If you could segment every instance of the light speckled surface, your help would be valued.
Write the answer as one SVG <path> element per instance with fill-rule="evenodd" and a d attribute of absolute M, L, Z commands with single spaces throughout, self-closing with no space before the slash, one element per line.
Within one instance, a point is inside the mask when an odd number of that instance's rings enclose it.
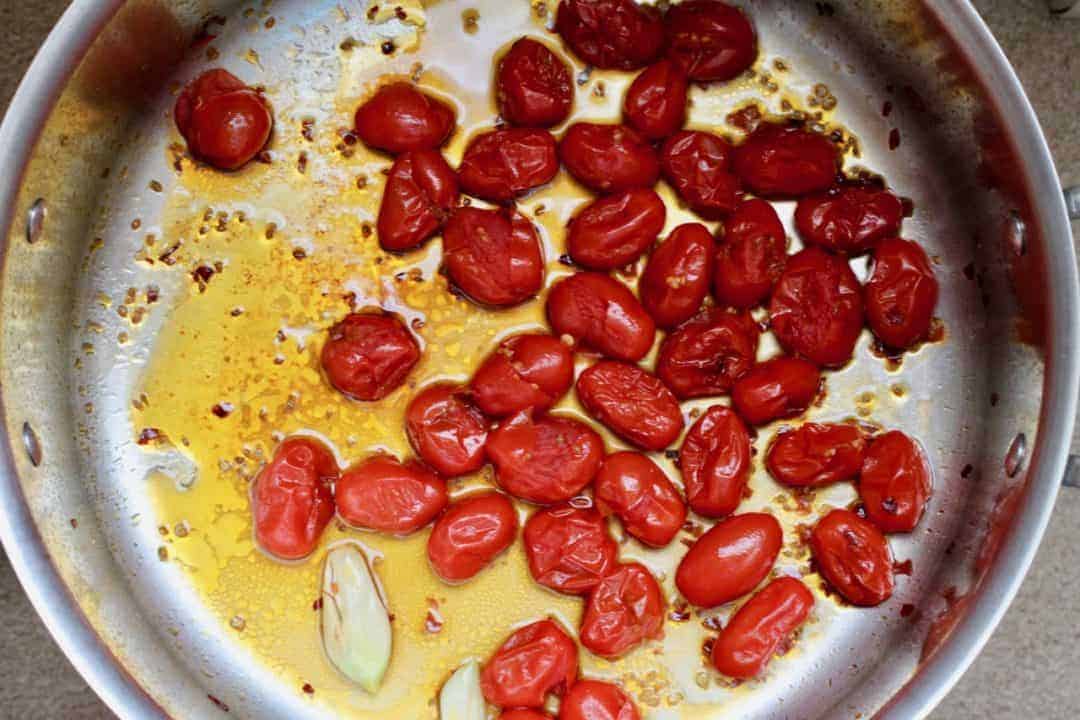
<path fill-rule="evenodd" d="M 1044 720 L 1071 718 L 1080 706 L 1076 656 L 1080 633 L 1080 490 L 1063 489 L 1048 534 L 1016 602 L 976 663 L 933 716 L 935 720 L 1037 718 Z M 1080 98 L 1080 21 L 1069 22 L 1047 16 L 1044 0 L 973 0 L 1015 65 L 1039 115 L 1064 184 L 1080 184 L 1080 114 L 1075 111 Z M 78 720 L 110 717 L 108 712 L 67 663 L 30 607 L 5 558 L 0 557 L 0 627 L 5 628 L 0 643 L 0 718 Z M 0 26 L 5 28 L 5 61 L 0 68 L 0 109 L 2 113 L 39 44 L 66 4 L 66 0 L 0 0 Z"/>

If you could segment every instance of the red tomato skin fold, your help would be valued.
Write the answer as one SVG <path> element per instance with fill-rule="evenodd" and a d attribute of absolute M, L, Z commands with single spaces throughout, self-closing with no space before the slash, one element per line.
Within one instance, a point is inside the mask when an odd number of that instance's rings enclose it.
<path fill-rule="evenodd" d="M 606 682 L 587 680 L 580 680 L 570 690 L 560 705 L 559 720 L 640 720 L 639 712 L 633 702 L 626 693 L 617 686 Z"/>
<path fill-rule="evenodd" d="M 561 58 L 544 44 L 528 37 L 522 37 L 515 42 L 507 53 L 499 60 L 496 71 L 496 101 L 501 117 L 511 124 L 523 127 L 548 128 L 562 123 L 570 113 L 574 91 L 569 68 Z"/>
<path fill-rule="evenodd" d="M 925 454 L 917 442 L 900 431 L 891 431 L 877 437 L 872 441 L 863 461 L 859 483 L 859 492 L 869 520 L 884 532 L 891 533 L 910 532 L 917 526 L 923 514 L 932 491 L 932 472 Z"/>
<path fill-rule="evenodd" d="M 648 569 L 638 563 L 628 563 L 620 566 L 600 581 L 589 595 L 582 621 L 580 639 L 583 646 L 595 654 L 611 660 L 620 657 L 647 640 L 662 637 L 665 603 L 661 588 Z"/>
<path fill-rule="evenodd" d="M 252 491 L 252 508 L 256 539 L 263 550 L 280 559 L 293 560 L 305 557 L 315 549 L 323 531 L 335 513 L 334 495 L 330 485 L 337 480 L 339 471 L 333 454 L 317 440 L 305 437 L 291 437 L 282 442 L 276 450 L 273 459 L 257 474 Z"/>
<path fill-rule="evenodd" d="M 645 66 L 661 54 L 664 43 L 664 26 L 659 14 L 651 8 L 639 5 L 631 0 L 563 0 L 559 6 L 556 19 L 556 31 L 576 55 L 590 65 L 602 69 L 630 70 Z"/>
<path fill-rule="evenodd" d="M 356 400 L 367 401 L 380 400 L 402 385 L 411 370 L 420 359 L 421 351 L 415 338 L 395 316 L 352 313 L 331 327 L 321 353 L 321 364 L 331 385 L 340 392 Z"/>
<path fill-rule="evenodd" d="M 469 400 L 463 387 L 447 384 L 437 384 L 423 390 L 414 397 L 406 410 L 406 430 L 411 443 L 417 453 L 427 464 L 446 477 L 455 477 L 479 470 L 485 463 L 485 445 L 488 431 L 486 419 Z"/>
<path fill-rule="evenodd" d="M 552 717 L 546 713 L 531 709 L 514 709 L 504 711 L 499 715 L 498 720 L 552 720 Z"/>
<path fill-rule="evenodd" d="M 814 364 L 802 359 L 780 356 L 758 364 L 737 381 L 731 390 L 732 404 L 742 418 L 751 425 L 764 425 L 774 420 L 794 417 L 803 413 L 819 394 L 822 378 L 820 371 Z"/>
<path fill-rule="evenodd" d="M 557 592 L 573 595 L 587 595 L 616 566 L 618 548 L 608 533 L 603 516 L 594 508 L 579 508 L 568 505 L 559 506 L 538 510 L 526 522 L 523 539 L 530 572 L 536 582 Z"/>
<path fill-rule="evenodd" d="M 725 81 L 736 77 L 753 65 L 757 57 L 757 39 L 749 20 L 740 10 L 718 0 L 689 0 L 671 8 L 665 18 L 668 56 L 685 70 L 692 80 L 700 82 Z"/>
<path fill-rule="evenodd" d="M 646 68 L 637 76 L 628 89 L 623 103 L 623 117 L 626 124 L 650 140 L 660 140 L 678 131 L 685 124 L 688 86 L 688 79 L 680 67 L 668 59 L 663 59 Z"/>
<path fill-rule="evenodd" d="M 481 669 L 481 688 L 486 701 L 501 708 L 542 708 L 548 693 L 563 696 L 577 678 L 578 652 L 575 643 L 555 621 L 545 619 L 519 629 L 511 634 Z"/>
<path fill-rule="evenodd" d="M 463 206 L 453 213 L 443 232 L 444 264 L 448 276 L 455 286 L 477 303 L 494 307 L 504 307 L 516 305 L 534 296 L 543 285 L 544 263 L 539 239 L 533 224 L 521 214 L 511 209 L 491 210 Z"/>
<path fill-rule="evenodd" d="M 888 347 L 899 349 L 907 349 L 927 336 L 938 297 L 938 285 L 929 259 L 919 245 L 906 239 L 890 238 L 880 242 L 874 254 L 874 268 L 866 287 L 866 313 L 868 324 L 878 339 Z"/>
<path fill-rule="evenodd" d="M 660 328 L 672 328 L 691 318 L 698 310 L 707 295 L 713 270 L 713 243 L 707 229 L 699 223 L 686 223 L 675 228 L 664 242 L 653 251 L 639 282 L 639 289 L 642 305 Z"/>
<path fill-rule="evenodd" d="M 625 285 L 606 275 L 582 271 L 559 281 L 552 288 L 548 296 L 546 310 L 551 327 L 556 335 L 568 335 L 584 347 L 615 359 L 635 362 L 643 358 L 650 350 L 655 339 L 655 324 L 634 295 Z"/>
<path fill-rule="evenodd" d="M 755 198 L 740 203 L 726 220 L 715 258 L 715 279 L 714 294 L 719 304 L 741 309 L 752 308 L 767 300 L 775 284 L 782 274 L 787 260 L 787 240 L 784 227 L 772 206 L 766 201 Z"/>
<path fill-rule="evenodd" d="M 782 484 L 791 487 L 819 487 L 854 478 L 860 472 L 867 444 L 866 434 L 858 427 L 849 423 L 822 424 L 816 423 L 807 423 L 795 429 L 783 431 L 777 435 L 770 446 L 766 456 L 766 466 L 771 476 Z"/>
<path fill-rule="evenodd" d="M 261 93 L 249 87 L 231 73 L 221 69 L 212 69 L 203 73 L 188 84 L 177 99 L 174 108 L 174 120 L 192 155 L 201 161 L 221 170 L 236 170 L 243 166 L 262 150 L 269 140 L 273 127 L 273 115 L 270 105 Z"/>
<path fill-rule="evenodd" d="M 869 607 L 879 605 L 891 596 L 894 588 L 893 556 L 887 540 L 874 524 L 845 509 L 834 509 L 818 522 L 811 534 L 810 543 L 814 560 L 823 578 L 849 602 L 856 606 Z"/>
<path fill-rule="evenodd" d="M 402 252 L 418 246 L 437 232 L 446 221 L 459 199 L 459 186 L 457 176 L 438 151 L 426 150 L 403 153 L 397 157 L 390 171 L 382 197 L 377 223 L 377 231 L 380 245 L 383 249 L 394 252 Z"/>
<path fill-rule="evenodd" d="M 741 192 L 739 180 L 731 171 L 731 160 L 732 148 L 726 140 L 716 135 L 702 131 L 684 130 L 673 135 L 666 140 L 661 150 L 661 167 L 664 176 L 681 198 L 692 210 L 705 219 L 716 220 L 733 211 L 737 205 Z"/>
<path fill-rule="evenodd" d="M 650 547 L 664 547 L 672 541 L 686 520 L 687 508 L 677 489 L 666 475 L 653 461 L 643 454 L 625 451 L 612 454 L 607 457 L 594 481 L 594 495 L 601 512 L 618 516 L 627 533 Z"/>
<path fill-rule="evenodd" d="M 690 506 L 695 512 L 708 517 L 723 517 L 735 512 L 742 500 L 749 480 L 751 453 L 750 437 L 745 425 L 729 407 L 717 405 L 708 409 L 693 425 L 685 438 L 679 454 L 679 465 Z"/>
<path fill-rule="evenodd" d="M 573 353 L 565 343 L 550 335 L 524 334 L 512 336 L 501 342 L 496 350 L 483 362 L 474 375 L 470 385 L 475 403 L 488 416 L 497 418 L 506 417 L 522 410 L 544 411 L 548 409 L 568 391 L 573 382 Z"/>
<path fill-rule="evenodd" d="M 760 674 L 776 652 L 781 643 L 805 622 L 814 605 L 814 596 L 805 584 L 796 578 L 785 576 L 772 581 L 742 606 L 723 629 L 713 645 L 711 657 L 714 666 L 722 674 L 737 679 L 749 679 Z"/>
<path fill-rule="evenodd" d="M 870 251 L 882 240 L 894 236 L 899 232 L 904 212 L 900 199 L 885 189 L 853 184 L 840 184 L 822 193 L 799 199 L 794 216 L 799 236 L 806 242 L 838 253 L 857 255 Z"/>
<path fill-rule="evenodd" d="M 559 144 L 559 156 L 566 170 L 585 187 L 599 193 L 612 193 L 639 188 L 651 188 L 656 184 L 660 173 L 660 165 L 655 151 L 648 140 L 629 127 L 620 125 L 577 122 L 569 127 Z"/>
<path fill-rule="evenodd" d="M 449 505 L 446 511 L 436 522 L 428 539 L 427 552 L 431 567 L 442 580 L 449 583 L 458 583 L 472 578 L 486 567 L 513 543 L 518 527 L 517 513 L 511 501 L 504 495 L 493 491 L 468 496 Z"/>
<path fill-rule="evenodd" d="M 748 513 L 734 516 L 720 522 L 699 538 L 683 558 L 676 573 L 676 585 L 684 597 L 693 605 L 704 608 L 714 607 L 731 601 L 752 591 L 771 571 L 782 544 L 782 530 L 778 521 L 771 515 L 760 513 Z"/>
<path fill-rule="evenodd" d="M 668 335 L 661 345 L 657 361 L 657 374 L 680 400 L 719 395 L 728 392 L 736 380 L 746 374 L 755 363 L 759 338 L 759 328 L 752 318 L 744 313 L 735 314 L 713 307 L 703 311 Z"/>
<path fill-rule="evenodd" d="M 485 132 L 472 138 L 465 150 L 458 172 L 462 189 L 468 194 L 495 203 L 505 204 L 552 180 L 559 169 L 556 141 L 547 130 L 526 128 L 507 128 Z"/>
<path fill-rule="evenodd" d="M 402 463 L 395 458 L 384 455 L 375 455 L 346 470 L 337 482 L 335 488 L 335 501 L 339 516 L 351 526 L 399 535 L 406 535 L 425 527 L 446 507 L 448 500 L 445 481 L 416 461 Z"/>
<path fill-rule="evenodd" d="M 607 271 L 622 267 L 634 262 L 654 243 L 664 225 L 666 214 L 665 204 L 653 189 L 636 189 L 602 197 L 590 203 L 569 222 L 566 242 L 569 255 L 577 264 L 589 269 Z"/>
<path fill-rule="evenodd" d="M 657 377 L 635 365 L 627 363 L 604 360 L 593 365 L 579 376 L 576 386 L 577 395 L 587 412 L 620 437 L 642 449 L 658 451 L 667 447 L 679 437 L 684 426 L 683 416 L 677 400 L 668 388 Z"/>
<path fill-rule="evenodd" d="M 505 420 L 489 434 L 486 449 L 488 457 L 494 466 L 497 479 L 501 487 L 514 496 L 536 504 L 551 504 L 567 500 L 576 495 L 591 481 L 599 469 L 604 453 L 603 441 L 595 431 L 579 421 L 550 415 L 535 417 L 531 411 L 523 411 Z"/>
<path fill-rule="evenodd" d="M 393 154 L 409 151 L 435 149 L 442 145 L 449 136 L 455 125 L 455 112 L 449 105 L 418 89 L 408 82 L 394 82 L 379 87 L 371 98 L 361 105 L 356 112 L 354 121 L 356 133 L 367 146 Z"/>
<path fill-rule="evenodd" d="M 777 199 L 794 198 L 828 190 L 836 181 L 840 166 L 840 156 L 836 147 L 826 136 L 800 128 L 764 122 L 740 145 L 734 149 L 733 168 L 745 188 L 762 198 Z"/>

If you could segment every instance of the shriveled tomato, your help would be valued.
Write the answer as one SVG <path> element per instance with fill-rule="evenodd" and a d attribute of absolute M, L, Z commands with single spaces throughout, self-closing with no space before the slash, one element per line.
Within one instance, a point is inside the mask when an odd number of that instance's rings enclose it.
<path fill-rule="evenodd" d="M 782 546 L 783 534 L 780 524 L 772 515 L 761 513 L 746 513 L 733 516 L 716 524 L 696 541 L 683 558 L 676 573 L 676 587 L 692 605 L 707 608 L 727 603 L 753 590 L 770 572 Z"/>
<path fill-rule="evenodd" d="M 526 410 L 508 418 L 489 434 L 486 449 L 489 458 L 494 466 L 498 482 L 506 491 L 519 498 L 539 504 L 549 504 L 567 500 L 580 492 L 593 478 L 599 469 L 604 453 L 603 441 L 596 432 L 583 423 L 572 419 L 555 416 L 534 416 L 531 411 Z"/>
<path fill-rule="evenodd" d="M 666 216 L 665 204 L 653 189 L 634 189 L 599 198 L 590 203 L 569 222 L 567 236 L 567 248 L 570 256 L 578 265 L 595 270 L 611 270 L 625 266 L 635 261 L 652 245 L 663 228 Z"/>
<path fill-rule="evenodd" d="M 484 416 L 471 402 L 464 387 L 448 384 L 437 384 L 423 390 L 414 397 L 406 410 L 406 430 L 411 443 L 418 454 L 426 463 L 444 476 L 454 477 L 476 471 L 485 464 L 485 445 L 488 429 Z"/>
<path fill-rule="evenodd" d="M 331 327 L 321 353 L 321 364 L 332 386 L 349 397 L 359 400 L 370 401 L 382 399 L 402 384 L 422 355 L 415 338 L 395 316 L 352 313 Z"/>
<path fill-rule="evenodd" d="M 742 11 L 718 0 L 689 0 L 671 7 L 665 18 L 668 56 L 681 66 L 694 81 L 704 82 L 730 80 L 748 69 L 757 58 L 757 40 L 752 26 Z"/>
<path fill-rule="evenodd" d="M 891 431 L 875 438 L 866 453 L 862 464 L 859 482 L 859 491 L 868 519 L 885 532 L 909 532 L 915 528 L 922 516 L 931 493 L 932 483 L 932 472 L 924 451 L 916 441 L 900 431 Z"/>
<path fill-rule="evenodd" d="M 741 202 L 724 222 L 722 234 L 715 258 L 715 297 L 720 304 L 740 308 L 751 308 L 766 300 L 783 271 L 787 260 L 787 240 L 784 227 L 772 206 L 766 201 L 755 198 Z"/>
<path fill-rule="evenodd" d="M 642 449 L 658 451 L 667 447 L 679 437 L 684 426 L 683 416 L 676 398 L 659 378 L 631 363 L 602 360 L 584 371 L 577 380 L 576 392 L 586 411 L 618 436 Z"/>
<path fill-rule="evenodd" d="M 795 224 L 800 236 L 804 241 L 836 252 L 855 255 L 870 251 L 883 239 L 894 236 L 899 232 L 904 212 L 901 200 L 885 189 L 868 185 L 840 184 L 824 192 L 799 200 L 795 213 Z"/>
<path fill-rule="evenodd" d="M 617 546 L 608 533 L 603 517 L 595 508 L 560 505 L 555 507 L 538 510 L 527 520 L 523 534 L 523 542 L 531 575 L 539 584 L 562 593 L 580 595 L 588 593 L 615 567 L 617 560 Z"/>
<path fill-rule="evenodd" d="M 495 86 L 496 101 L 501 117 L 516 126 L 546 128 L 561 124 L 569 114 L 573 97 L 573 86 L 569 67 L 563 60 L 544 44 L 530 37 L 521 37 L 497 63 Z"/>
<path fill-rule="evenodd" d="M 554 332 L 559 335 L 568 335 L 585 347 L 617 359 L 632 361 L 640 360 L 648 353 L 655 339 L 655 325 L 631 291 L 619 281 L 601 273 L 577 273 L 555 283 L 548 296 L 546 310 L 548 319 Z"/>
<path fill-rule="evenodd" d="M 563 696 L 576 679 L 578 668 L 578 652 L 575 643 L 554 620 L 545 619 L 519 629 L 509 636 L 482 668 L 480 678 L 482 691 L 487 702 L 499 707 L 539 708 L 543 706 L 548 693 Z"/>
<path fill-rule="evenodd" d="M 790 353 L 800 355 L 822 367 L 840 367 L 849 361 L 863 326 L 863 304 L 862 287 L 845 260 L 815 247 L 808 247 L 791 257 L 773 291 L 769 307 L 770 325 L 780 344 Z"/>
<path fill-rule="evenodd" d="M 858 606 L 876 606 L 891 597 L 894 587 L 893 556 L 886 538 L 874 524 L 845 509 L 834 509 L 818 522 L 811 534 L 810 544 L 815 562 L 824 579 L 849 602 Z"/>
<path fill-rule="evenodd" d="M 464 206 L 456 210 L 448 222 L 443 233 L 444 263 L 448 277 L 461 291 L 480 304 L 499 307 L 515 305 L 535 295 L 543 284 L 544 264 L 539 238 L 532 223 L 513 209 L 490 210 Z"/>
<path fill-rule="evenodd" d="M 618 658 L 647 640 L 661 637 L 665 602 L 661 588 L 647 568 L 637 562 L 619 566 L 598 583 L 590 594 L 586 606 L 579 635 L 582 645 L 595 654 L 610 659 Z"/>
<path fill-rule="evenodd" d="M 573 353 L 565 343 L 550 335 L 524 334 L 512 336 L 501 342 L 497 348 L 478 368 L 471 381 L 474 402 L 486 414 L 493 417 L 504 417 L 526 409 L 541 411 L 548 409 L 568 391 L 573 381 Z"/>
<path fill-rule="evenodd" d="M 717 405 L 709 408 L 692 426 L 683 443 L 679 456 L 679 465 L 690 506 L 697 513 L 711 517 L 722 517 L 733 513 L 741 502 L 749 479 L 751 450 L 749 433 L 740 418 L 729 407 Z"/>
<path fill-rule="evenodd" d="M 377 223 L 377 233 L 382 249 L 398 252 L 414 248 L 438 232 L 459 200 L 459 188 L 457 176 L 437 150 L 425 150 L 404 153 L 397 157 L 388 175 L 381 202 Z"/>
<path fill-rule="evenodd" d="M 402 535 L 411 533 L 427 525 L 444 509 L 448 501 L 445 482 L 433 472 L 416 461 L 403 462 L 386 455 L 374 455 L 347 469 L 335 485 L 335 499 L 338 513 L 345 522 L 355 527 Z"/>
<path fill-rule="evenodd" d="M 818 395 L 822 380 L 821 372 L 814 364 L 801 359 L 781 356 L 756 365 L 735 383 L 731 390 L 732 404 L 742 418 L 751 425 L 762 425 L 777 419 L 794 417 L 805 411 Z"/>
<path fill-rule="evenodd" d="M 621 125 L 601 124 L 578 122 L 570 126 L 559 143 L 559 157 L 569 173 L 589 189 L 602 193 L 611 193 L 638 188 L 649 188 L 655 185 L 659 177 L 660 167 L 655 151 L 648 141 L 631 128 Z"/>
<path fill-rule="evenodd" d="M 608 455 L 594 481 L 594 495 L 600 511 L 616 514 L 627 533 L 649 546 L 662 547 L 670 543 L 685 521 L 687 514 L 686 506 L 678 491 L 664 472 L 653 461 L 643 454 L 625 451 Z"/>
<path fill-rule="evenodd" d="M 507 128 L 486 132 L 472 138 L 465 150 L 458 172 L 462 188 L 467 194 L 496 203 L 507 203 L 533 189 L 549 182 L 557 173 L 559 166 L 556 141 L 547 130 L 527 128 Z"/>
<path fill-rule="evenodd" d="M 665 178 L 693 211 L 707 219 L 718 219 L 735 209 L 740 197 L 740 184 L 738 179 L 731 171 L 731 147 L 726 140 L 716 135 L 701 131 L 684 130 L 668 138 L 661 149 L 661 166 Z"/>
<path fill-rule="evenodd" d="M 703 310 L 666 337 L 660 347 L 656 371 L 661 380 L 681 399 L 718 395 L 728 392 L 734 383 L 755 364 L 760 332 L 757 323 L 747 313 L 734 313 L 714 307 Z"/>
<path fill-rule="evenodd" d="M 925 338 L 929 330 L 938 295 L 938 284 L 928 257 L 919 245 L 911 241 L 891 237 L 880 242 L 874 254 L 874 268 L 866 287 L 866 315 L 869 326 L 879 340 L 890 348 L 905 349 Z"/>
<path fill-rule="evenodd" d="M 748 679 L 760 674 L 784 641 L 805 622 L 814 605 L 814 596 L 802 581 L 786 575 L 772 581 L 742 606 L 729 621 L 713 644 L 711 659 L 717 670 L 723 674 L 736 679 Z"/>
<path fill-rule="evenodd" d="M 664 42 L 664 28 L 659 14 L 651 7 L 640 5 L 630 0 L 563 0 L 559 5 L 556 21 L 556 30 L 568 46 L 585 62 L 597 68 L 629 70 L 641 67 L 654 60 L 661 52 Z"/>
<path fill-rule="evenodd" d="M 532 709 L 523 709 L 504 710 L 499 716 L 498 720 L 552 720 L 552 717 L 546 713 Z"/>
<path fill-rule="evenodd" d="M 854 478 L 859 472 L 867 445 L 866 435 L 860 427 L 850 423 L 839 423 L 829 424 L 807 423 L 793 430 L 786 430 L 778 434 L 770 446 L 766 458 L 766 465 L 770 474 L 779 482 L 790 487 L 818 487 Z"/>
<path fill-rule="evenodd" d="M 653 251 L 639 282 L 639 289 L 642 304 L 649 314 L 660 327 L 668 328 L 676 326 L 693 316 L 698 310 L 708 292 L 712 271 L 713 242 L 708 230 L 700 223 L 685 223 L 675 228 L 664 242 Z"/>
<path fill-rule="evenodd" d="M 688 86 L 688 79 L 685 73 L 678 65 L 667 59 L 662 59 L 642 71 L 631 84 L 624 99 L 623 110 L 624 122 L 647 138 L 657 140 L 665 138 L 679 130 L 685 123 Z"/>
<path fill-rule="evenodd" d="M 315 548 L 323 531 L 335 513 L 332 483 L 337 480 L 339 472 L 336 460 L 330 450 L 312 437 L 291 437 L 282 442 L 275 451 L 273 458 L 256 476 L 252 493 L 252 508 L 256 539 L 262 549 L 281 559 L 298 559 L 309 555 Z"/>
<path fill-rule="evenodd" d="M 840 156 L 837 148 L 828 137 L 797 126 L 788 126 L 767 122 L 762 124 L 734 151 L 733 170 L 745 187 L 758 196 L 769 198 L 791 198 L 827 190 L 836 181 L 840 165 Z"/>
<path fill-rule="evenodd" d="M 273 127 L 272 109 L 264 96 L 227 71 L 220 69 L 213 69 L 205 72 L 189 83 L 177 99 L 174 109 L 174 120 L 192 155 L 196 158 L 221 170 L 235 170 L 246 164 L 266 146 Z"/>
<path fill-rule="evenodd" d="M 609 683 L 591 680 L 579 680 L 570 690 L 560 704 L 559 720 L 640 720 L 640 715 L 634 703 L 624 691 L 617 686 Z"/>
<path fill-rule="evenodd" d="M 436 522 L 428 539 L 427 552 L 430 564 L 439 577 L 447 582 L 462 582 L 475 576 L 513 543 L 518 527 L 517 513 L 511 501 L 504 495 L 494 492 L 482 492 L 453 502 Z"/>
<path fill-rule="evenodd" d="M 411 83 L 400 81 L 383 85 L 356 111 L 354 122 L 357 135 L 369 147 L 395 154 L 413 150 L 436 149 L 445 142 L 455 125 L 455 112 L 448 104 L 420 90 Z"/>

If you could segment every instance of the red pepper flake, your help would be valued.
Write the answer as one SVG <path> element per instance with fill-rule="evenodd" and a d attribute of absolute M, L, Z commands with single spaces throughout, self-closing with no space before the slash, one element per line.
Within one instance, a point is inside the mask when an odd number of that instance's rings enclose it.
<path fill-rule="evenodd" d="M 969 463 L 965 465 L 961 472 L 961 477 L 965 479 L 969 477 L 974 470 L 973 465 Z"/>
<path fill-rule="evenodd" d="M 314 687 L 309 683 L 305 683 L 302 687 L 303 692 L 310 695 L 313 695 L 315 691 Z"/>
<path fill-rule="evenodd" d="M 158 256 L 158 260 L 170 266 L 176 264 L 176 259 L 174 255 L 179 249 L 183 243 L 178 241 L 164 251 Z"/>
<path fill-rule="evenodd" d="M 78 529 L 78 520 L 75 518 L 70 518 L 69 522 L 71 527 L 74 529 Z"/>
<path fill-rule="evenodd" d="M 705 530 L 704 526 L 701 525 L 692 520 L 686 520 L 681 529 L 691 535 L 692 537 L 697 538 L 703 534 Z"/>
<path fill-rule="evenodd" d="M 723 628 L 722 622 L 718 616 L 710 616 L 702 619 L 702 625 L 708 630 L 718 632 Z"/>
<path fill-rule="evenodd" d="M 912 615 L 915 610 L 915 606 L 910 603 L 905 603 L 901 608 L 900 613 L 901 617 L 908 617 Z"/>
<path fill-rule="evenodd" d="M 323 605 L 323 599 L 321 596 L 314 601 L 313 600 L 312 607 L 312 611 L 318 611 L 322 609 Z"/>
<path fill-rule="evenodd" d="M 198 284 L 201 292 L 205 292 L 205 289 L 211 278 L 215 273 L 215 269 L 207 265 L 201 265 L 191 272 L 192 277 Z"/>
<path fill-rule="evenodd" d="M 709 638 L 705 639 L 702 644 L 702 653 L 706 658 L 711 659 L 712 652 L 715 641 L 715 638 Z"/>
<path fill-rule="evenodd" d="M 910 576 L 913 572 L 913 564 L 911 558 L 898 563 L 894 563 L 894 572 L 898 575 L 905 575 Z"/>
<path fill-rule="evenodd" d="M 669 619 L 675 622 L 686 622 L 691 616 L 691 614 L 687 601 L 679 600 L 673 607 L 669 613 Z"/>
<path fill-rule="evenodd" d="M 441 618 L 437 616 L 434 610 L 429 608 L 424 624 L 425 633 L 436 634 L 440 632 L 444 626 L 444 622 Z"/>
<path fill-rule="evenodd" d="M 234 407 L 230 402 L 216 403 L 212 408 L 213 414 L 219 418 L 224 418 L 229 416 L 234 411 Z"/>
<path fill-rule="evenodd" d="M 166 436 L 160 429 L 152 427 L 148 427 L 141 430 L 137 442 L 141 445 L 145 445 L 162 439 Z"/>
<path fill-rule="evenodd" d="M 226 713 L 230 712 L 229 711 L 229 707 L 225 703 L 214 696 L 208 693 L 207 698 L 221 710 Z"/>

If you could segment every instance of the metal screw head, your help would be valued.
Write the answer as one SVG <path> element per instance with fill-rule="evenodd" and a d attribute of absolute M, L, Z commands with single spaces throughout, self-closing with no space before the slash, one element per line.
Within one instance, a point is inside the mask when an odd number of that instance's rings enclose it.
<path fill-rule="evenodd" d="M 1023 465 L 1026 455 L 1026 437 L 1023 433 L 1019 433 L 1014 439 L 1009 448 L 1005 457 L 1004 466 L 1007 476 L 1011 478 L 1017 474 Z"/>
<path fill-rule="evenodd" d="M 37 242 L 41 237 L 47 212 L 45 202 L 43 198 L 37 198 L 30 207 L 27 212 L 26 239 L 28 243 L 33 244 Z"/>
<path fill-rule="evenodd" d="M 1018 256 L 1022 256 L 1026 253 L 1027 243 L 1027 226 L 1025 222 L 1017 212 L 1014 211 L 1010 213 L 1006 223 L 1005 235 L 1009 248 Z"/>
<path fill-rule="evenodd" d="M 24 422 L 22 429 L 22 440 L 29 459 L 34 467 L 38 467 L 42 460 L 42 448 L 36 432 L 28 422 Z"/>

